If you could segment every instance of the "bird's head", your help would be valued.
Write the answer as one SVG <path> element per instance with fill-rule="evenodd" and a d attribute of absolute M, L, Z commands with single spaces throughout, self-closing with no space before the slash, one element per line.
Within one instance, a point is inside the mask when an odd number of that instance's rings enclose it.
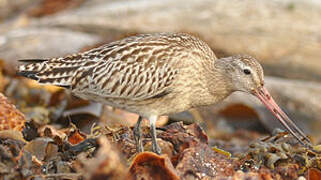
<path fill-rule="evenodd" d="M 233 91 L 241 91 L 245 92 L 252 93 L 259 90 L 264 84 L 263 70 L 261 66 L 258 61 L 254 58 L 250 56 L 246 55 L 235 55 L 237 56 L 233 56 L 224 58 L 218 60 L 216 64 L 220 70 L 222 74 L 228 78 L 231 82 Z"/>
<path fill-rule="evenodd" d="M 215 60 L 215 67 L 221 76 L 224 76 L 229 83 L 232 91 L 241 91 L 249 93 L 257 97 L 275 116 L 286 129 L 296 138 L 302 143 L 307 140 L 306 146 L 310 146 L 310 141 L 305 135 L 289 118 L 281 109 L 275 102 L 268 91 L 264 86 L 264 78 L 262 66 L 260 64 L 256 59 L 250 56 L 246 55 L 238 55 L 219 59 Z"/>

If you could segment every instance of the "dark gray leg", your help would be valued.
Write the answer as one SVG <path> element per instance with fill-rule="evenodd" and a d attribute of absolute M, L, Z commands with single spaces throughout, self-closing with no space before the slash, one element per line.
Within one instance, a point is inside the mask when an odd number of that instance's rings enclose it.
<path fill-rule="evenodd" d="M 143 118 L 141 117 L 143 116 L 139 116 L 138 120 L 134 127 L 133 131 L 134 137 L 136 144 L 136 151 L 138 152 L 142 152 L 144 151 L 142 141 L 141 124 Z"/>
<path fill-rule="evenodd" d="M 150 118 L 149 116 L 150 126 L 150 131 L 152 139 L 152 151 L 160 155 L 161 154 L 161 150 L 157 143 L 156 138 L 157 138 L 156 129 L 156 120 L 159 118 L 156 116 L 151 116 Z"/>

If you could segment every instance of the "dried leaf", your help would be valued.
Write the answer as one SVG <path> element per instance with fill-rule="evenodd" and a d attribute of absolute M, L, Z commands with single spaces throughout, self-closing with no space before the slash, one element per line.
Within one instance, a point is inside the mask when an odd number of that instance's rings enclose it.
<path fill-rule="evenodd" d="M 11 139 L 18 140 L 24 142 L 26 142 L 21 132 L 16 130 L 2 130 L 4 131 L 0 131 L 0 139 Z"/>
<path fill-rule="evenodd" d="M 52 142 L 53 142 L 53 140 L 49 138 L 38 138 L 34 140 L 33 140 L 27 144 L 23 149 L 29 152 L 33 155 L 37 157 L 36 158 L 42 161 L 45 160 L 45 159 L 47 155 L 47 150 L 49 149 L 49 153 L 52 149 L 52 148 L 48 148 L 49 143 Z"/>
<path fill-rule="evenodd" d="M 180 152 L 179 153 L 184 151 L 184 149 L 198 145 L 199 142 L 206 143 L 207 143 L 207 137 L 205 133 L 197 124 L 193 124 L 186 126 L 184 126 L 182 122 L 176 122 L 178 123 L 173 123 L 165 127 L 164 128 L 164 132 L 159 133 L 158 137 L 164 140 L 168 141 L 172 143 L 176 152 Z"/>
<path fill-rule="evenodd" d="M 122 160 L 120 155 L 116 150 L 110 143 L 105 136 L 101 136 L 98 141 L 100 146 L 97 153 L 94 158 L 88 159 L 81 154 L 78 157 L 79 161 L 77 162 L 82 164 L 77 168 L 79 172 L 80 171 L 84 172 L 85 179 L 98 180 L 103 180 L 108 179 L 112 180 L 125 179 L 126 172 L 126 168 L 123 161 Z"/>
<path fill-rule="evenodd" d="M 31 122 L 27 122 L 26 121 L 25 126 L 22 131 L 23 136 L 25 140 L 30 141 L 38 137 L 39 137 L 38 129 L 38 125 L 33 121 L 29 121 Z"/>
<path fill-rule="evenodd" d="M 69 130 L 63 129 L 58 129 L 55 127 L 51 125 L 46 125 L 44 126 L 40 127 L 38 131 L 40 135 L 40 137 L 45 137 L 43 136 L 53 138 L 57 136 L 58 137 L 61 139 L 65 139 L 66 136 L 67 138 L 67 132 L 68 134 Z"/>
<path fill-rule="evenodd" d="M 174 180 L 178 180 L 180 179 L 177 172 L 176 171 L 167 155 L 162 155 L 160 156 L 154 153 L 150 152 L 145 152 L 137 155 L 133 161 L 129 169 L 128 179 L 136 179 L 141 180 L 139 179 L 152 180 L 161 180 L 165 179 Z"/>
<path fill-rule="evenodd" d="M 73 145 L 78 144 L 86 139 L 86 135 L 80 132 L 79 129 L 77 129 L 71 132 L 70 133 L 68 136 L 68 142 Z"/>
<path fill-rule="evenodd" d="M 321 171 L 315 168 L 310 168 L 308 171 L 308 179 L 311 180 L 320 180 L 321 178 Z"/>
<path fill-rule="evenodd" d="M 273 179 L 270 172 L 265 172 L 264 174 L 264 172 L 262 173 L 261 171 L 257 173 L 258 172 L 244 172 L 239 170 L 239 171 L 236 172 L 233 176 L 228 178 L 226 176 L 225 179 L 224 179 L 224 177 L 215 178 L 217 179 L 220 180 L 230 179 L 232 178 L 234 180 L 256 180 L 260 179 L 267 180 L 273 180 Z"/>
<path fill-rule="evenodd" d="M 162 154 L 166 154 L 170 159 L 172 159 L 175 153 L 174 150 L 173 144 L 167 141 L 165 141 L 161 139 L 157 138 L 157 142 L 162 151 Z M 152 143 L 153 142 L 149 141 L 144 145 L 144 150 L 147 151 L 152 152 Z"/>
<path fill-rule="evenodd" d="M 1 93 L 0 94 L 0 131 L 5 130 L 14 130 L 21 131 L 26 121 L 25 117 L 14 105 L 10 103 L 6 97 Z"/>
<path fill-rule="evenodd" d="M 198 179 L 206 178 L 213 178 L 217 176 L 231 176 L 234 172 L 233 161 L 225 156 L 219 153 L 214 152 L 208 145 L 203 143 L 200 143 L 195 146 L 184 150 L 184 151 L 181 155 L 179 162 L 176 167 L 177 172 L 179 172 L 182 179 L 187 177 L 192 176 Z"/>

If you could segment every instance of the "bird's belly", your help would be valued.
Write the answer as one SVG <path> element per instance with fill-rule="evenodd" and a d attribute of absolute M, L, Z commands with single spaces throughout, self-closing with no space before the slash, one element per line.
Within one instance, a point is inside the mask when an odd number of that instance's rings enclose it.
<path fill-rule="evenodd" d="M 81 98 L 91 100 L 107 105 L 117 108 L 123 109 L 130 112 L 136 113 L 142 116 L 147 117 L 154 115 L 161 116 L 184 111 L 190 108 L 191 108 L 191 106 L 189 102 L 185 100 L 184 99 L 183 101 L 184 97 L 178 97 L 172 94 L 159 98 L 151 98 L 143 100 L 137 100 L 118 98 L 104 97 L 93 94 L 74 93 L 76 94 L 74 95 L 81 97 Z"/>

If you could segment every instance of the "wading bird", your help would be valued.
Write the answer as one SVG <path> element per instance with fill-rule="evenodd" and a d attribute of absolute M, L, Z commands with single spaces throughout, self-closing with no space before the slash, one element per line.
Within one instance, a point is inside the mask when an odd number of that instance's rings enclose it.
<path fill-rule="evenodd" d="M 156 140 L 156 129 L 155 124 L 159 116 L 184 111 L 194 107 L 214 104 L 221 101 L 235 91 L 241 91 L 252 94 L 259 98 L 262 102 L 276 117 L 289 132 L 301 143 L 310 146 L 310 141 L 304 134 L 288 117 L 279 107 L 272 98 L 264 86 L 263 73 L 262 67 L 256 59 L 247 55 L 239 55 L 217 59 L 214 53 L 206 43 L 191 35 L 180 33 L 159 33 L 155 34 L 146 34 L 130 37 L 101 46 L 85 52 L 57 58 L 22 60 L 23 64 L 18 67 L 18 74 L 36 80 L 40 83 L 59 86 L 68 89 L 74 94 L 82 98 L 99 102 L 139 114 L 140 116 L 134 128 L 134 135 L 138 152 L 143 151 L 140 126 L 143 116 L 150 121 L 150 127 L 153 151 L 160 155 L 161 151 Z"/>

